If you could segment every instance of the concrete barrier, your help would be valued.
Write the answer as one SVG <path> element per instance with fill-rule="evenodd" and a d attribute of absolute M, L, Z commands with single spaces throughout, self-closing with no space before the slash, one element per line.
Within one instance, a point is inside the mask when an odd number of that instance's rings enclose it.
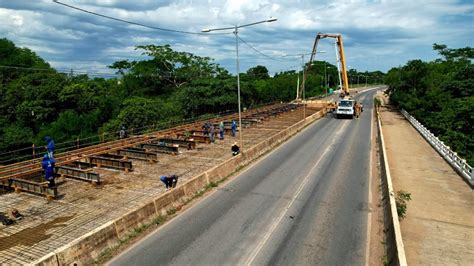
<path fill-rule="evenodd" d="M 155 206 L 156 214 L 159 215 L 165 215 L 167 210 L 173 207 L 175 207 L 176 203 L 178 200 L 186 198 L 186 193 L 183 185 L 179 187 L 165 193 L 159 196 L 155 199 L 153 201 Z M 188 186 L 189 191 L 190 190 L 192 186 Z"/>
<path fill-rule="evenodd" d="M 38 265 L 43 266 L 49 266 L 58 265 L 58 262 L 57 257 L 55 253 L 50 253 L 42 258 L 40 263 L 38 263 Z"/>
<path fill-rule="evenodd" d="M 103 251 L 113 247 L 119 243 L 119 239 L 117 236 L 116 230 L 113 222 L 109 222 L 75 240 L 69 244 L 58 249 L 54 252 L 47 255 L 30 264 L 37 265 L 75 265 L 73 264 L 81 265 L 98 257 Z"/>
<path fill-rule="evenodd" d="M 209 184 L 207 173 L 207 172 L 202 174 L 201 174 L 193 178 L 182 185 L 184 191 L 184 195 L 190 197 L 204 188 Z M 174 193 L 174 190 L 170 191 Z"/>
<path fill-rule="evenodd" d="M 68 265 L 76 263 L 80 263 L 91 260 L 96 258 L 105 250 L 114 246 L 119 242 L 119 238 L 117 236 L 116 229 L 113 223 L 110 223 L 93 231 L 75 243 L 71 244 L 68 248 L 63 249 L 62 251 L 57 253 L 58 263 L 60 265 Z"/>
<path fill-rule="evenodd" d="M 385 228 L 386 235 L 387 255 L 389 265 L 400 265 L 404 266 L 407 265 L 406 257 L 401 232 L 395 200 L 395 192 L 393 189 L 392 180 L 390 172 L 384 139 L 380 118 L 381 117 L 377 114 L 378 129 L 380 149 L 381 150 L 380 157 L 383 178 L 382 179 L 382 193 L 385 206 L 384 219 L 386 221 Z"/>
<path fill-rule="evenodd" d="M 197 193 L 203 190 L 211 182 L 219 182 L 236 171 L 241 167 L 247 165 L 279 144 L 285 141 L 303 128 L 324 115 L 326 111 L 322 110 L 279 132 L 267 139 L 245 150 L 239 155 L 231 158 L 205 172 L 194 177 L 178 187 L 163 194 L 123 216 L 96 229 L 75 240 L 71 243 L 35 261 L 34 264 L 51 265 L 85 264 L 94 260 L 104 251 L 115 246 L 138 226 L 145 224 L 153 220 L 157 216 L 166 214 L 167 210 L 182 205 L 185 200 L 192 197 Z"/>
<path fill-rule="evenodd" d="M 133 229 L 143 224 L 145 224 L 151 221 L 157 213 L 154 202 L 149 202 L 149 203 L 133 211 L 122 217 L 114 222 L 114 224 L 118 238 L 121 239 L 133 231 Z"/>

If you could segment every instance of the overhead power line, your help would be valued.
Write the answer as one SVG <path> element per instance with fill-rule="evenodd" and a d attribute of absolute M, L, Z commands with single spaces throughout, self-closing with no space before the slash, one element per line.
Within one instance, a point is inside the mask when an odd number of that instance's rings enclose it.
<path fill-rule="evenodd" d="M 121 22 L 148 28 L 163 31 L 177 33 L 185 34 L 198 35 L 222 35 L 233 34 L 231 33 L 213 33 L 213 34 L 198 32 L 191 32 L 187 31 L 170 29 L 159 27 L 152 26 L 140 23 L 113 17 L 88 10 L 75 6 L 61 2 L 57 0 L 53 0 L 53 2 L 67 7 L 73 9 L 90 14 L 101 17 Z"/>
<path fill-rule="evenodd" d="M 259 54 L 271 60 L 282 62 L 286 62 L 295 61 L 293 60 L 284 60 L 272 57 L 265 54 L 254 47 L 244 40 L 239 36 L 239 40 L 241 41 L 253 50 Z"/>

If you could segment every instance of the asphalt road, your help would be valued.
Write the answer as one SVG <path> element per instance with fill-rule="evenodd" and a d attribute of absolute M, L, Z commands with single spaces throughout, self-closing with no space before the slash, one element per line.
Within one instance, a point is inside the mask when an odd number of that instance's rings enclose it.
<path fill-rule="evenodd" d="M 372 96 L 375 90 L 356 94 L 356 99 L 364 103 L 364 111 L 360 119 L 337 120 L 330 115 L 314 123 L 212 194 L 112 260 L 109 264 L 116 265 L 256 265 L 264 264 L 279 265 L 310 265 L 321 264 L 328 265 L 365 264 L 367 243 L 368 201 L 370 162 Z"/>

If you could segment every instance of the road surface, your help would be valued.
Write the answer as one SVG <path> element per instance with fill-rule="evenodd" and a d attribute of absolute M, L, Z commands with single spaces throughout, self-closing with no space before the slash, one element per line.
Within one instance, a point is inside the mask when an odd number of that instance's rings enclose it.
<path fill-rule="evenodd" d="M 341 265 L 351 264 L 364 265 L 366 260 L 367 234 L 369 207 L 368 196 L 369 190 L 372 100 L 375 90 L 356 94 L 356 99 L 364 103 L 364 111 L 360 119 L 337 120 L 330 115 L 314 123 L 243 172 L 212 194 L 109 262 L 112 265 L 220 265 L 224 264 L 243 265 L 277 264 L 282 265 L 308 264 Z"/>

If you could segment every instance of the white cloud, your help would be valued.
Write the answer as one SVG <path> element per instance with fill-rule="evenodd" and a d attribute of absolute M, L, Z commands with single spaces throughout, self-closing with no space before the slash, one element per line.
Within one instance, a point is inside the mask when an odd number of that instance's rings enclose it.
<path fill-rule="evenodd" d="M 157 1 L 151 0 L 129 1 L 107 0 L 61 0 L 66 3 L 76 5 L 95 12 L 158 27 L 197 32 L 203 28 L 226 27 L 262 20 L 271 16 L 279 18 L 277 22 L 261 24 L 240 30 L 240 37 L 269 56 L 310 52 L 316 32 L 341 32 L 344 37 L 349 64 L 362 69 L 384 70 L 402 63 L 411 58 L 433 59 L 434 54 L 430 48 L 434 42 L 447 44 L 453 47 L 472 46 L 474 4 L 448 0 L 444 1 L 310 1 L 230 0 L 226 1 L 206 0 Z M 200 36 L 175 34 L 126 24 L 97 17 L 64 7 L 47 0 L 31 2 L 0 1 L 0 34 L 20 45 L 29 47 L 57 65 L 70 65 L 75 61 L 81 67 L 86 67 L 89 61 L 92 69 L 99 69 L 98 63 L 106 66 L 116 60 L 139 57 L 139 51 L 134 51 L 134 46 L 154 43 L 160 45 L 171 44 L 174 49 L 211 57 L 224 64 L 230 71 L 234 71 L 235 43 L 234 36 Z M 272 72 L 296 65 L 297 61 L 284 63 L 263 57 L 241 43 L 241 56 L 244 67 L 264 63 Z M 321 44 L 321 49 L 328 50 L 327 54 L 320 55 L 320 59 L 334 60 L 334 49 L 332 42 L 324 40 Z"/>

